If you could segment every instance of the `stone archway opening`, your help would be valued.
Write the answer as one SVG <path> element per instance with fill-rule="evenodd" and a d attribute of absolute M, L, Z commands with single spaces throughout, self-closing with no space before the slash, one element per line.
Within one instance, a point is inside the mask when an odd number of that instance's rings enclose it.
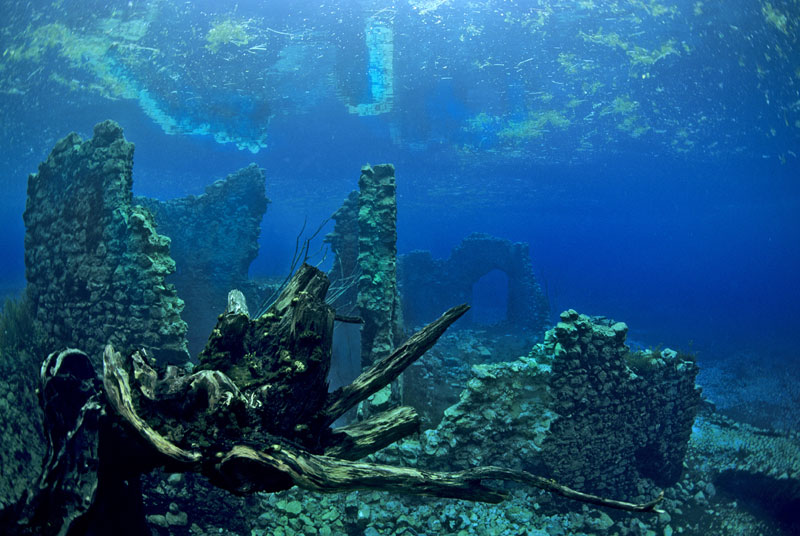
<path fill-rule="evenodd" d="M 483 325 L 497 325 L 507 321 L 509 277 L 503 270 L 493 269 L 472 284 L 471 319 L 474 324 Z"/>

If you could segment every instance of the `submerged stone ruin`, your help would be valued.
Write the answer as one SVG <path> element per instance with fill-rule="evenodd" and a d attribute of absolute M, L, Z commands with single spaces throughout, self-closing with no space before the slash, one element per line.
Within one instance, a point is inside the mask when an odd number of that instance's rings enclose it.
<path fill-rule="evenodd" d="M 158 234 L 151 212 L 133 203 L 132 188 L 133 144 L 124 139 L 121 127 L 111 120 L 95 125 L 93 138 L 84 141 L 74 132 L 57 143 L 49 156 L 29 178 L 27 207 L 24 214 L 27 291 L 36 320 L 49 340 L 49 347 L 79 347 L 85 349 L 97 365 L 104 346 L 110 342 L 120 348 L 146 346 L 159 360 L 181 363 L 189 359 L 185 336 L 188 327 L 180 315 L 184 304 L 166 278 L 175 271 L 175 263 L 170 256 L 170 238 Z"/>
<path fill-rule="evenodd" d="M 145 349 L 122 355 L 109 344 L 103 354 L 102 385 L 87 355 L 73 348 L 50 354 L 42 367 L 40 396 L 49 451 L 38 486 L 10 511 L 17 518 L 4 521 L 9 512 L 0 517 L 8 534 L 140 531 L 145 527 L 139 476 L 161 467 L 180 473 L 201 473 L 214 485 L 238 494 L 283 491 L 297 486 L 309 491 L 326 492 L 371 489 L 500 503 L 508 493 L 483 481 L 508 481 L 538 488 L 578 501 L 634 512 L 656 512 L 663 495 L 636 504 L 584 493 L 524 470 L 482 465 L 446 472 L 356 461 L 408 435 L 419 427 L 419 418 L 412 407 L 396 407 L 353 425 L 330 428 L 341 415 L 394 380 L 409 364 L 421 357 L 468 308 L 465 304 L 451 308 L 349 384 L 329 394 L 327 384 L 335 310 L 325 303 L 329 282 L 323 272 L 304 264 L 265 315 L 251 320 L 240 292 L 232 290 L 226 311 L 221 314 L 201 356 L 201 364 L 192 374 L 172 365 L 157 371 Z"/>
<path fill-rule="evenodd" d="M 37 318 L 54 346 L 84 347 L 91 356 L 99 356 L 108 341 L 122 348 L 138 344 L 148 348 L 160 362 L 183 363 L 201 349 L 231 288 L 251 289 L 247 270 L 257 255 L 261 221 L 269 202 L 265 195 L 264 172 L 253 164 L 208 186 L 204 194 L 166 201 L 132 196 L 133 144 L 124 140 L 121 127 L 110 120 L 96 126 L 93 139 L 83 141 L 75 132 L 59 142 L 37 173 L 29 178 L 28 205 L 25 213 L 27 290 Z"/>
<path fill-rule="evenodd" d="M 337 428 L 331 423 L 360 401 L 384 391 L 409 364 L 421 357 L 468 308 L 452 304 L 470 298 L 473 282 L 495 268 L 509 275 L 507 326 L 512 330 L 539 330 L 547 322 L 547 303 L 532 273 L 527 246 L 483 235 L 471 235 L 444 261 L 420 251 L 397 259 L 394 168 L 389 165 L 362 168 L 359 186 L 335 215 L 336 229 L 326 238 L 336 257 L 330 277 L 304 265 L 265 315 L 250 319 L 242 293 L 226 294 L 234 285 L 248 291 L 247 269 L 257 253 L 258 228 L 267 205 L 262 171 L 252 165 L 208 187 L 204 195 L 165 202 L 131 197 L 132 144 L 124 140 L 120 127 L 111 121 L 98 124 L 90 141 L 72 134 L 60 141 L 31 178 L 25 220 L 29 304 L 50 348 L 82 348 L 52 352 L 41 369 L 39 396 L 48 448 L 41 477 L 19 501 L 20 485 L 1 497 L 0 528 L 7 534 L 56 533 L 61 528 L 137 533 L 158 526 L 161 534 L 185 534 L 192 515 L 221 508 L 250 508 L 220 490 L 241 494 L 292 489 L 275 503 L 279 513 L 259 521 L 262 527 L 282 526 L 301 508 L 324 504 L 332 526 L 364 531 L 363 522 L 343 523 L 362 503 L 323 499 L 312 492 L 359 489 L 382 490 L 497 502 L 521 484 L 590 503 L 636 511 L 655 511 L 660 489 L 668 486 L 666 502 L 684 500 L 694 475 L 708 475 L 719 489 L 745 498 L 747 489 L 777 489 L 791 498 L 771 501 L 786 512 L 796 504 L 799 461 L 795 441 L 705 415 L 691 430 L 702 399 L 694 381 L 699 368 L 690 357 L 673 351 L 633 352 L 625 345 L 627 325 L 568 311 L 527 356 L 511 361 L 473 364 L 468 377 L 447 379 L 466 385 L 457 402 L 446 410 L 436 426 L 414 437 L 426 409 L 410 398 L 400 407 L 373 408 L 364 421 Z M 327 389 L 335 317 L 351 327 L 363 319 L 362 375 L 330 394 Z M 160 364 L 187 360 L 186 318 L 201 339 L 210 334 L 195 371 Z M 409 325 L 448 311 L 402 344 L 400 293 Z M 188 476 L 148 476 L 147 505 L 142 506 L 141 476 L 159 467 Z M 519 496 L 535 502 L 543 496 L 513 491 L 515 519 L 521 519 Z M 587 515 L 587 526 L 613 527 L 614 519 Z M 708 481 L 690 499 L 699 505 L 715 488 Z M 463 503 L 450 503 L 447 523 L 456 526 Z M 408 527 L 432 526 L 408 510 Z M 637 534 L 646 530 L 628 520 L 620 534 Z M 512 488 L 492 488 L 481 481 L 513 481 Z M 687 448 L 704 473 L 686 466 Z M 144 506 L 163 511 L 144 521 Z M 604 499 L 601 495 L 634 499 L 638 504 Z M 193 508 L 200 496 L 211 504 Z M 354 461 L 373 453 L 369 464 Z M 472 510 L 488 516 L 502 511 Z M 386 395 L 388 407 L 399 400 Z"/>
<path fill-rule="evenodd" d="M 338 287 L 339 291 L 331 303 L 340 314 L 353 315 L 357 313 L 358 285 L 353 283 L 361 276 L 361 269 L 358 262 L 359 254 L 359 203 L 360 197 L 358 189 L 350 192 L 341 207 L 330 217 L 335 221 L 334 230 L 325 236 L 324 241 L 329 244 L 335 260 L 329 273 L 333 289 Z"/>
<path fill-rule="evenodd" d="M 536 279 L 530 259 L 529 245 L 525 243 L 515 243 L 485 234 L 472 233 L 453 249 L 448 259 L 434 259 L 429 251 L 416 251 L 400 256 L 398 262 L 398 283 L 402 297 L 404 321 L 410 326 L 422 324 L 435 317 L 443 303 L 468 302 L 472 301 L 472 287 L 479 279 L 493 270 L 500 270 L 508 276 L 506 324 L 510 329 L 523 328 L 542 332 L 549 321 L 549 304 Z"/>
<path fill-rule="evenodd" d="M 396 227 L 397 211 L 394 166 L 389 163 L 373 167 L 367 166 L 362 168 L 359 183 L 358 243 L 359 247 L 358 262 L 361 272 L 358 282 L 358 310 L 364 322 L 362 333 L 362 364 L 368 365 L 388 355 L 400 342 L 398 332 L 402 323 L 399 318 L 400 308 L 396 274 L 397 251 L 396 246 L 397 236 Z"/>
<path fill-rule="evenodd" d="M 667 349 L 660 354 L 632 353 L 624 343 L 628 328 L 624 323 L 601 322 L 571 310 L 561 314 L 561 320 L 528 355 L 512 362 L 475 365 L 458 403 L 446 410 L 437 428 L 423 433 L 419 442 L 407 441 L 393 448 L 397 456 L 409 456 L 422 465 L 451 470 L 489 463 L 543 474 L 576 487 L 598 493 L 634 496 L 674 484 L 680 477 L 692 426 L 701 402 L 700 391 L 694 384 L 699 369 L 691 358 Z"/>
<path fill-rule="evenodd" d="M 370 366 L 376 361 L 388 355 L 405 338 L 401 310 L 400 297 L 397 286 L 397 233 L 396 229 L 397 211 L 394 168 L 390 163 L 375 166 L 363 165 L 359 181 L 359 190 L 352 192 L 332 217 L 335 221 L 334 230 L 324 238 L 335 254 L 330 274 L 333 290 L 329 296 L 330 302 L 343 314 L 356 318 L 362 324 L 360 332 L 360 365 L 362 369 Z M 362 416 L 385 410 L 401 401 L 403 378 L 401 377 L 373 396 L 358 409 Z M 345 336 L 354 341 L 353 329 L 340 323 L 338 340 Z M 348 367 L 348 363 L 341 363 L 337 360 L 334 364 L 334 374 Z"/>
<path fill-rule="evenodd" d="M 225 307 L 228 292 L 235 288 L 246 292 L 251 303 L 255 303 L 257 296 L 247 292 L 251 287 L 248 272 L 251 263 L 257 257 L 261 222 L 270 201 L 265 194 L 265 174 L 258 166 L 252 164 L 206 187 L 204 194 L 165 201 L 137 196 L 134 201 L 152 212 L 159 232 L 171 238 L 170 253 L 178 269 L 168 278 L 185 304 L 182 317 L 188 325 L 188 345 L 191 355 L 196 356 L 203 347 L 210 331 L 213 327 L 219 310 Z"/>

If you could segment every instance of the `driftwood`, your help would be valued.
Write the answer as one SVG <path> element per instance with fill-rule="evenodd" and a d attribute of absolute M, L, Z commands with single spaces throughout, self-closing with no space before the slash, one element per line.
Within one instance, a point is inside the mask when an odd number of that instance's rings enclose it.
<path fill-rule="evenodd" d="M 114 444 L 114 466 L 126 467 L 126 473 L 90 471 L 90 486 L 113 489 L 130 476 L 162 466 L 173 472 L 201 472 L 214 484 L 237 494 L 281 491 L 294 486 L 321 492 L 373 489 L 497 503 L 507 495 L 483 483 L 488 480 L 515 481 L 580 501 L 628 511 L 654 512 L 661 496 L 643 505 L 613 500 L 582 493 L 530 473 L 488 466 L 453 472 L 437 472 L 354 461 L 418 430 L 419 417 L 411 407 L 399 407 L 358 423 L 332 430 L 330 426 L 339 416 L 389 383 L 433 346 L 446 329 L 469 309 L 466 305 L 453 307 L 347 386 L 328 395 L 327 386 L 335 311 L 324 301 L 329 282 L 323 272 L 304 264 L 269 310 L 258 318 L 249 319 L 245 304 L 232 292 L 226 312 L 221 315 L 200 358 L 200 364 L 191 375 L 170 366 L 159 376 L 143 349 L 126 356 L 108 346 L 104 352 L 102 384 L 108 411 L 86 355 L 76 351 L 50 358 L 43 368 L 43 407 L 53 409 L 55 401 L 78 388 L 77 409 L 57 416 L 47 428 L 62 430 L 51 443 L 52 456 L 62 458 L 47 465 L 39 488 L 55 495 L 53 480 L 65 482 L 64 467 L 93 460 L 103 467 L 103 444 Z M 99 498 L 93 493 L 73 499 L 77 505 L 45 516 L 39 499 L 32 497 L 19 516 L 25 521 L 12 532 L 56 533 L 66 527 L 102 525 L 109 509 L 91 508 Z M 108 421 L 91 427 L 90 440 L 73 447 L 82 453 L 76 456 L 63 446 L 67 425 L 80 430 L 86 417 Z M 69 362 L 72 381 L 57 380 L 57 364 Z M 116 524 L 136 526 L 131 520 L 117 519 Z M 130 504 L 131 490 L 118 496 Z M 139 510 L 129 505 L 130 517 Z"/>

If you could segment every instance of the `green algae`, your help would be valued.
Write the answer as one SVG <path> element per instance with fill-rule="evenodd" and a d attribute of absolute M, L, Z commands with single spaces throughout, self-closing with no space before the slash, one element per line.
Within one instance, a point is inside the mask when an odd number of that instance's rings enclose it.
<path fill-rule="evenodd" d="M 678 8 L 674 5 L 668 6 L 653 0 L 646 2 L 643 0 L 628 0 L 627 3 L 636 8 L 638 8 L 644 11 L 650 16 L 656 18 L 666 15 L 673 17 L 678 13 Z"/>
<path fill-rule="evenodd" d="M 789 20 L 786 15 L 778 10 L 769 2 L 764 2 L 762 5 L 762 14 L 766 21 L 776 28 L 784 34 L 789 35 L 788 27 Z"/>
<path fill-rule="evenodd" d="M 617 114 L 625 115 L 633 113 L 639 108 L 639 102 L 631 99 L 629 95 L 621 95 L 623 96 L 618 96 L 607 106 L 601 111 L 600 115 Z"/>
<path fill-rule="evenodd" d="M 249 34 L 248 29 L 249 21 L 227 18 L 215 22 L 206 35 L 206 48 L 213 53 L 217 53 L 220 49 L 226 45 L 244 46 L 252 41 L 253 36 Z"/>
<path fill-rule="evenodd" d="M 119 67 L 111 57 L 112 52 L 122 54 L 129 59 L 145 50 L 147 57 L 151 57 L 157 50 L 140 47 L 132 48 L 128 45 L 122 45 L 106 35 L 83 34 L 72 30 L 60 23 L 50 23 L 35 28 L 26 33 L 24 43 L 8 48 L 4 51 L 4 59 L 15 62 L 26 61 L 41 63 L 45 54 L 52 50 L 67 62 L 70 67 L 85 69 L 94 75 L 96 81 L 85 84 L 81 84 L 74 80 L 67 80 L 57 72 L 51 75 L 53 81 L 71 89 L 78 90 L 89 89 L 108 99 L 127 98 L 135 98 L 138 94 L 138 89 L 127 79 L 119 74 Z M 127 37 L 132 39 L 132 34 L 128 32 Z"/>
<path fill-rule="evenodd" d="M 546 133 L 550 131 L 550 127 L 561 130 L 567 129 L 572 122 L 558 110 L 544 110 L 546 111 L 530 112 L 528 118 L 522 121 L 512 121 L 497 134 L 500 138 L 508 140 L 523 140 L 533 138 L 540 138 Z"/>
<path fill-rule="evenodd" d="M 674 39 L 669 39 L 656 48 L 650 49 L 640 46 L 626 40 L 619 34 L 615 32 L 603 33 L 602 28 L 591 34 L 583 32 L 579 33 L 580 37 L 586 42 L 605 46 L 623 51 L 629 59 L 632 74 L 638 74 L 638 69 L 644 67 L 649 67 L 673 54 L 680 55 L 679 51 L 676 47 L 678 42 Z M 688 52 L 688 49 L 683 49 Z"/>
<path fill-rule="evenodd" d="M 640 108 L 640 103 L 631 99 L 629 95 L 623 95 L 617 97 L 608 105 L 601 110 L 600 116 L 613 116 L 616 120 L 616 128 L 621 131 L 628 133 L 631 137 L 637 138 L 652 130 L 650 126 L 644 123 L 645 120 L 638 112 Z"/>

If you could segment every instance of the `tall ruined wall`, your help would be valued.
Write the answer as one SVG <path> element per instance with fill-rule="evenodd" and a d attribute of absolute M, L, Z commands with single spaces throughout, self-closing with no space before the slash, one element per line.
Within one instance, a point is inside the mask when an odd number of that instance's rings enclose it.
<path fill-rule="evenodd" d="M 534 275 L 529 253 L 529 244 L 514 242 L 474 232 L 453 249 L 449 259 L 434 259 L 428 251 L 417 251 L 401 256 L 398 261 L 398 281 L 402 297 L 404 321 L 413 326 L 426 323 L 436 318 L 443 311 L 454 304 L 472 301 L 472 286 L 483 276 L 496 269 L 504 272 L 508 278 L 506 322 L 513 326 L 542 330 L 548 323 L 549 305 Z"/>
<path fill-rule="evenodd" d="M 52 348 L 65 345 L 84 349 L 99 365 L 102 349 L 109 341 L 117 347 L 146 346 L 161 360 L 184 362 L 188 357 L 185 336 L 187 327 L 180 315 L 183 305 L 172 286 L 165 283 L 165 277 L 175 270 L 175 263 L 169 256 L 170 240 L 156 232 L 152 216 L 148 210 L 132 203 L 132 172 L 134 145 L 124 139 L 121 127 L 111 120 L 95 125 L 93 138 L 84 141 L 74 132 L 57 143 L 46 161 L 40 164 L 38 172 L 29 176 L 27 206 L 24 214 L 26 275 L 28 282 L 28 294 L 37 321 L 44 330 Z"/>
<path fill-rule="evenodd" d="M 561 322 L 546 334 L 545 343 L 535 346 L 531 354 L 513 362 L 476 365 L 459 402 L 447 409 L 437 429 L 424 432 L 418 444 L 409 440 L 386 452 L 388 457 L 397 456 L 431 467 L 454 469 L 490 464 L 528 470 L 584 491 L 630 497 L 675 483 L 679 479 L 693 423 L 700 403 L 700 391 L 694 386 L 698 366 L 670 350 L 657 355 L 631 354 L 625 344 L 627 326 L 623 323 L 601 323 L 571 310 L 561 314 Z"/>
<path fill-rule="evenodd" d="M 386 355 L 392 350 L 398 322 L 397 316 L 400 312 L 396 278 L 396 187 L 393 167 L 390 163 L 373 167 L 367 165 L 362 168 L 359 183 L 358 243 L 359 249 L 358 261 L 361 271 L 358 283 L 358 306 L 364 325 L 362 336 L 362 359 L 365 366 Z"/>
<path fill-rule="evenodd" d="M 226 308 L 228 291 L 235 288 L 246 293 L 251 286 L 248 279 L 249 266 L 257 256 L 261 222 L 269 203 L 265 193 L 265 173 L 254 163 L 232 174 L 207 186 L 203 194 L 165 201 L 137 197 L 136 202 L 148 208 L 153 214 L 159 232 L 171 238 L 170 252 L 177 265 L 177 271 L 168 278 L 186 304 L 182 316 L 188 324 L 189 350 L 196 356 L 204 345 L 220 311 Z M 249 295 L 248 303 L 257 304 L 260 297 Z"/>

